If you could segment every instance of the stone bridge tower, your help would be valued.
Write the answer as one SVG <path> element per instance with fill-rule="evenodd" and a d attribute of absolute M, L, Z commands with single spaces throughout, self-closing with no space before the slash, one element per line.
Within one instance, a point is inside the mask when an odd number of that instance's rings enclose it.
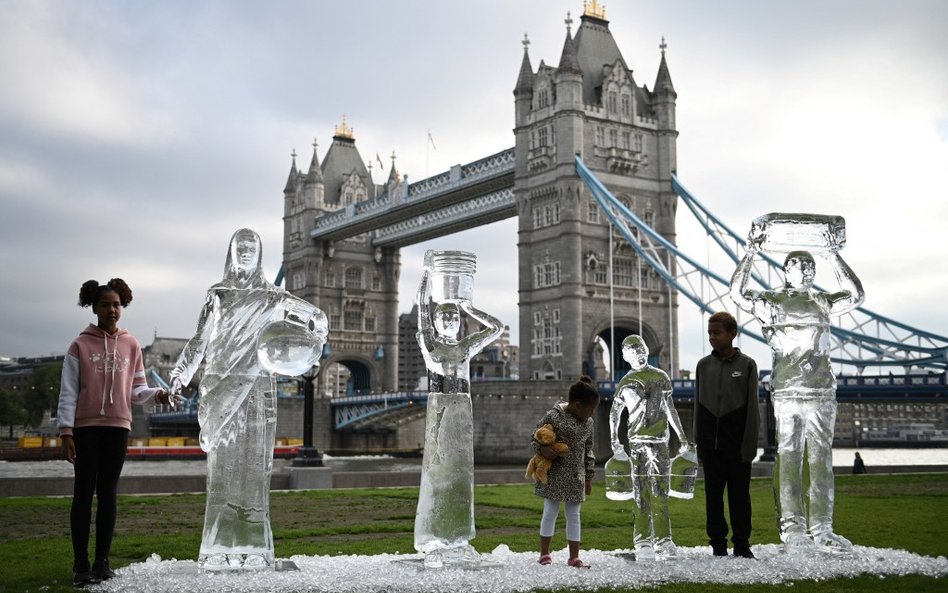
<path fill-rule="evenodd" d="M 398 248 L 373 248 L 366 233 L 337 242 L 314 241 L 310 234 L 317 218 L 327 213 L 353 207 L 356 203 L 371 199 L 386 189 L 397 190 L 400 181 L 393 162 L 388 186 L 376 186 L 356 147 L 353 130 L 344 121 L 336 127 L 332 142 L 320 166 L 315 143 L 312 159 L 306 172 L 297 169 L 295 152 L 284 193 L 284 246 L 283 265 L 286 288 L 294 294 L 316 304 L 327 314 L 330 327 L 328 357 L 320 361 L 324 369 L 337 362 L 348 369 L 348 389 L 361 392 L 395 390 L 397 383 L 397 366 L 398 279 L 400 268 L 400 254 Z M 321 373 L 319 390 L 326 390 L 329 373 Z"/>
<path fill-rule="evenodd" d="M 574 37 L 571 33 L 572 21 L 568 17 L 566 35 L 558 67 L 541 62 L 534 72 L 525 35 L 522 64 L 515 88 L 516 136 L 515 192 L 519 214 L 520 379 L 573 379 L 585 373 L 603 381 L 602 353 L 614 336 L 617 373 L 628 367 L 621 359 L 621 342 L 628 334 L 642 332 L 657 365 L 677 376 L 677 296 L 639 259 L 621 236 L 614 235 L 610 269 L 610 229 L 603 213 L 575 171 L 574 157 L 577 153 L 614 195 L 674 244 L 677 197 L 671 186 L 671 174 L 676 168 L 676 97 L 665 58 L 664 39 L 661 45 L 661 58 L 653 90 L 638 84 L 613 38 L 603 9 L 595 0 L 587 5 Z M 613 295 L 610 308 L 610 273 Z"/>

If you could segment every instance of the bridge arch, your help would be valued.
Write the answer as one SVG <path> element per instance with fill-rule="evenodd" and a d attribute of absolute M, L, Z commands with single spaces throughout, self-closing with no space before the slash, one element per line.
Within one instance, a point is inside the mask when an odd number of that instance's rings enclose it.
<path fill-rule="evenodd" d="M 368 357 L 347 353 L 339 356 L 335 355 L 322 363 L 324 370 L 322 374 L 324 392 L 339 396 L 366 394 L 383 389 L 382 382 L 382 367 L 378 362 Z M 345 369 L 332 368 L 337 365 Z"/>
<path fill-rule="evenodd" d="M 630 335 L 641 334 L 649 349 L 649 364 L 657 367 L 661 366 L 659 362 L 662 354 L 665 349 L 657 333 L 649 324 L 642 322 L 640 331 L 640 323 L 638 319 L 626 317 L 621 317 L 614 320 L 614 325 L 610 327 L 608 320 L 599 324 L 587 341 L 586 354 L 583 364 L 583 373 L 597 380 L 617 380 L 626 373 L 630 366 L 623 358 L 621 349 L 623 340 Z M 597 363 L 596 356 L 603 351 L 612 361 L 613 376 L 596 376 L 602 372 L 597 370 L 601 365 Z M 610 340 L 614 340 L 615 350 L 610 352 Z M 609 329 L 614 328 L 614 337 Z"/>

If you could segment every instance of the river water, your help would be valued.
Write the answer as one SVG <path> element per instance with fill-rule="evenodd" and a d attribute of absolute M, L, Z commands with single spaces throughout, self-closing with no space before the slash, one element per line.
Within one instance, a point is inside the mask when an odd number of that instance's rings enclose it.
<path fill-rule="evenodd" d="M 881 449 L 861 448 L 860 452 L 870 472 L 875 468 L 884 471 L 884 466 L 915 465 L 919 466 L 934 465 L 948 465 L 948 448 L 912 449 Z M 340 472 L 377 471 L 392 472 L 420 470 L 421 458 L 399 458 L 384 456 L 325 457 L 325 465 Z M 182 461 L 126 461 L 122 475 L 137 476 L 205 475 L 207 463 L 203 460 Z M 72 466 L 64 460 L 49 461 L 28 461 L 18 462 L 0 461 L 0 478 L 33 477 L 69 477 L 73 475 Z M 856 449 L 840 448 L 833 451 L 833 466 L 848 466 L 852 464 Z M 274 463 L 274 472 L 286 471 L 292 460 L 276 459 Z"/>

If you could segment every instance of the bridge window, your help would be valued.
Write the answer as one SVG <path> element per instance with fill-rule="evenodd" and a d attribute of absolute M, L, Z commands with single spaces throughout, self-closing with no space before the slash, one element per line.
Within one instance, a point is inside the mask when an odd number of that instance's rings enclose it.
<path fill-rule="evenodd" d="M 631 97 L 627 94 L 623 94 L 621 98 L 622 111 L 622 115 L 628 117 L 631 115 Z"/>
<path fill-rule="evenodd" d="M 631 133 L 627 131 L 623 131 L 622 136 L 622 149 L 626 150 L 630 150 L 631 146 Z"/>
<path fill-rule="evenodd" d="M 615 129 L 610 129 L 609 133 L 610 141 L 610 147 L 618 147 L 618 131 Z"/>
<path fill-rule="evenodd" d="M 363 276 L 362 269 L 356 266 L 352 266 L 345 270 L 345 288 L 350 289 L 360 289 L 364 286 L 362 280 Z"/>
<path fill-rule="evenodd" d="M 534 266 L 535 280 L 535 288 L 541 288 L 558 285 L 560 284 L 560 262 L 550 262 Z"/>
<path fill-rule="evenodd" d="M 607 99 L 608 108 L 609 114 L 615 114 L 617 111 L 617 97 L 615 92 L 609 92 Z"/>
<path fill-rule="evenodd" d="M 374 332 L 376 328 L 376 321 L 375 317 L 365 317 L 364 328 L 366 332 Z"/>
<path fill-rule="evenodd" d="M 292 277 L 290 285 L 290 289 L 293 290 L 299 289 L 304 287 L 305 283 L 305 276 L 303 272 L 299 270 L 293 270 Z"/>
<path fill-rule="evenodd" d="M 338 313 L 331 313 L 329 317 L 329 324 L 330 330 L 337 330 L 340 326 L 340 317 Z"/>
<path fill-rule="evenodd" d="M 380 291 L 381 289 L 381 281 L 379 276 L 377 275 L 373 275 L 371 283 L 372 289 L 374 291 Z"/>
<path fill-rule="evenodd" d="M 595 144 L 598 146 L 605 146 L 605 135 L 604 128 L 600 126 L 597 126 L 596 131 Z"/>
<path fill-rule="evenodd" d="M 634 152 L 642 152 L 643 148 L 643 138 L 642 134 L 636 134 L 634 140 Z"/>
<path fill-rule="evenodd" d="M 335 288 L 336 285 L 334 272 L 331 270 L 327 270 L 325 278 L 325 286 L 328 288 Z"/>
<path fill-rule="evenodd" d="M 635 280 L 634 263 L 632 259 L 620 258 L 614 258 L 614 269 L 613 280 L 614 284 L 620 286 L 633 287 Z"/>
<path fill-rule="evenodd" d="M 593 282 L 596 284 L 604 284 L 608 283 L 607 270 L 606 266 L 597 266 L 594 271 Z"/>
<path fill-rule="evenodd" d="M 599 212 L 600 208 L 596 202 L 589 202 L 587 205 L 587 222 L 592 223 L 599 223 L 600 219 Z"/>
<path fill-rule="evenodd" d="M 541 88 L 538 93 L 538 108 L 544 108 L 550 106 L 550 96 L 548 88 Z"/>
<path fill-rule="evenodd" d="M 548 143 L 548 131 L 545 126 L 538 129 L 538 146 L 546 146 Z"/>
<path fill-rule="evenodd" d="M 363 328 L 362 324 L 363 318 L 362 311 L 356 310 L 346 310 L 344 313 L 344 330 L 349 331 L 361 331 Z"/>

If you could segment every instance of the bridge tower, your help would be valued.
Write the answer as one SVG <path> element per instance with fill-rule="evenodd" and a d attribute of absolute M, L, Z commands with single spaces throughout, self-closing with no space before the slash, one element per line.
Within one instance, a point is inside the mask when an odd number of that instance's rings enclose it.
<path fill-rule="evenodd" d="M 396 386 L 398 344 L 397 337 L 398 303 L 397 288 L 401 254 L 397 248 L 373 247 L 366 233 L 338 241 L 312 240 L 311 234 L 317 218 L 327 213 L 354 208 L 357 203 L 375 198 L 384 188 L 376 186 L 355 145 L 354 133 L 344 120 L 335 130 L 332 142 L 320 166 L 315 141 L 312 159 L 306 172 L 297 169 L 295 151 L 284 194 L 284 229 L 283 266 L 286 290 L 319 306 L 329 318 L 329 357 L 320 361 L 323 368 L 338 362 L 349 370 L 348 390 L 359 392 L 394 390 Z M 400 183 L 393 156 L 392 169 L 388 184 L 395 190 Z M 323 372 L 317 389 L 324 390 L 328 388 L 329 375 Z"/>
<path fill-rule="evenodd" d="M 677 197 L 671 186 L 671 174 L 676 168 L 676 95 L 665 58 L 665 43 L 660 44 L 661 58 L 653 91 L 637 83 L 610 31 L 604 8 L 594 1 L 587 4 L 574 37 L 570 17 L 558 67 L 541 62 L 534 72 L 525 35 L 523 59 L 515 88 L 515 190 L 519 219 L 520 379 L 571 379 L 585 373 L 595 377 L 601 351 L 614 340 L 613 367 L 618 374 L 628 367 L 621 358 L 621 342 L 630 333 L 642 333 L 657 364 L 677 375 L 677 297 L 617 235 L 610 255 L 609 222 L 576 173 L 573 156 L 578 154 L 603 183 L 639 216 L 674 244 Z"/>

